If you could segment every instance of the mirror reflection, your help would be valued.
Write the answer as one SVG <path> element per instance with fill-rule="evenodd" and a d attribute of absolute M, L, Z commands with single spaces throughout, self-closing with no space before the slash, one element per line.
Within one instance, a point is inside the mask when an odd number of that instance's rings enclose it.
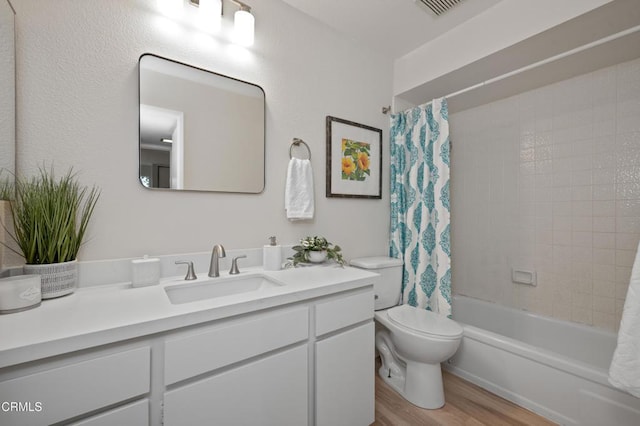
<path fill-rule="evenodd" d="M 184 190 L 259 193 L 264 189 L 265 99 L 263 90 L 256 85 L 149 54 L 144 54 L 139 61 L 140 111 L 139 175 L 140 181 L 145 187 Z"/>
<path fill-rule="evenodd" d="M 11 4 L 4 0 L 0 0 L 0 198 L 4 197 L 1 191 L 5 184 L 12 182 L 15 171 L 15 27 L 15 14 Z"/>

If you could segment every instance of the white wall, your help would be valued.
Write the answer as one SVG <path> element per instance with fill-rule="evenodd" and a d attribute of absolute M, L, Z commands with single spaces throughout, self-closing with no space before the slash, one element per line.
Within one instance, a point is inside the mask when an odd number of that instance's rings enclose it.
<path fill-rule="evenodd" d="M 5 0 L 0 3 L 0 38 L 2 41 L 0 44 L 0 76 L 0 94 L 2 101 L 0 104 L 0 134 L 3 140 L 0 146 L 0 182 L 10 178 L 10 174 L 15 172 L 15 147 L 10 143 L 4 141 L 11 141 L 15 139 L 15 124 L 13 120 L 8 118 L 15 116 L 14 91 L 15 71 L 14 62 L 15 54 L 13 47 L 15 38 L 14 31 L 14 15 L 10 5 Z"/>
<path fill-rule="evenodd" d="M 240 51 L 223 40 L 208 37 L 194 28 L 171 24 L 157 15 L 154 0 L 17 0 L 18 98 L 18 168 L 27 174 L 44 161 L 53 162 L 58 171 L 73 165 L 83 183 L 99 185 L 103 192 L 88 232 L 90 240 L 80 253 L 80 260 L 88 260 L 209 250 L 214 243 L 222 243 L 228 248 L 258 247 L 266 243 L 269 235 L 277 235 L 282 243 L 291 243 L 308 234 L 321 234 L 342 246 L 346 257 L 387 254 L 389 210 L 388 193 L 388 117 L 380 113 L 381 106 L 388 105 L 391 97 L 392 62 L 350 42 L 278 0 L 251 0 L 256 21 L 256 43 L 250 50 Z M 138 57 L 148 52 L 262 85 L 266 93 L 267 123 L 266 189 L 261 195 L 243 195 L 159 192 L 146 191 L 138 182 Z M 383 200 L 325 199 L 325 115 L 332 115 L 383 129 Z M 309 223 L 290 223 L 284 218 L 283 191 L 289 146 L 293 137 L 303 138 L 311 147 L 315 174 L 316 219 Z M 225 3 L 228 15 L 236 8 Z"/>
<path fill-rule="evenodd" d="M 556 317 L 614 330 L 618 327 L 640 234 L 640 74 L 640 58 L 499 101 L 451 115 L 452 151 L 452 222 L 453 284 L 455 292 Z M 511 267 L 535 270 L 538 276 L 537 288 L 511 283 Z"/>

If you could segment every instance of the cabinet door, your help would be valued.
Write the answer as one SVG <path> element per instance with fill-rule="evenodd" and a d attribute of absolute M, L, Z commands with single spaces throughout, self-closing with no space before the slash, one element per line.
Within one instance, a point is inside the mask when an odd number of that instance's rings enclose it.
<path fill-rule="evenodd" d="M 315 333 L 317 337 L 373 318 L 374 314 L 374 296 L 372 288 L 346 296 L 340 295 L 318 303 L 316 307 L 316 314 Z"/>
<path fill-rule="evenodd" d="M 133 398 L 138 397 L 149 392 L 150 386 L 150 347 L 143 347 L 97 357 L 0 382 L 0 401 L 21 402 L 27 406 L 22 409 L 8 411 L 0 410 L 0 425 L 34 425 L 55 423 Z"/>
<path fill-rule="evenodd" d="M 71 424 L 74 426 L 111 426 L 116 425 L 139 426 L 144 426 L 149 424 L 149 403 L 148 398 L 140 401 L 120 407 L 84 420 Z"/>
<path fill-rule="evenodd" d="M 307 306 L 281 309 L 275 311 L 204 327 L 185 333 L 177 333 L 174 337 L 168 338 L 165 344 L 165 385 L 169 385 L 237 363 L 308 339 L 309 327 L 308 323 L 309 311 Z"/>
<path fill-rule="evenodd" d="M 165 393 L 164 404 L 164 426 L 208 425 L 243 426 L 251 425 L 296 426 L 308 424 L 308 345 L 303 345 L 260 359 L 188 385 L 182 386 Z"/>
<path fill-rule="evenodd" d="M 372 321 L 366 324 L 317 342 L 316 347 L 316 426 L 351 426 L 368 425 L 374 422 L 374 325 Z"/>

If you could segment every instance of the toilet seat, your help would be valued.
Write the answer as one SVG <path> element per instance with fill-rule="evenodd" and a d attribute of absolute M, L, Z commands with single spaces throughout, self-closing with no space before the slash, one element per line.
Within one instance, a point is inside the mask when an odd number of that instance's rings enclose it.
<path fill-rule="evenodd" d="M 420 309 L 407 305 L 399 305 L 386 311 L 390 320 L 397 325 L 428 336 L 435 336 L 441 338 L 457 339 L 463 335 L 463 328 L 456 322 L 446 317 L 437 314 L 433 312 Z"/>

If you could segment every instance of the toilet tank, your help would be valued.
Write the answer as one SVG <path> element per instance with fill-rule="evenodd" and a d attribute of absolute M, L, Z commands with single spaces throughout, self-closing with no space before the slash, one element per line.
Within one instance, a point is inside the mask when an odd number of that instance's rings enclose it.
<path fill-rule="evenodd" d="M 385 309 L 397 305 L 400 299 L 401 286 L 402 280 L 402 271 L 403 261 L 399 259 L 388 257 L 364 257 L 350 260 L 350 265 L 355 267 L 372 271 L 382 275 L 375 285 L 374 283 L 375 303 L 375 310 Z"/>

